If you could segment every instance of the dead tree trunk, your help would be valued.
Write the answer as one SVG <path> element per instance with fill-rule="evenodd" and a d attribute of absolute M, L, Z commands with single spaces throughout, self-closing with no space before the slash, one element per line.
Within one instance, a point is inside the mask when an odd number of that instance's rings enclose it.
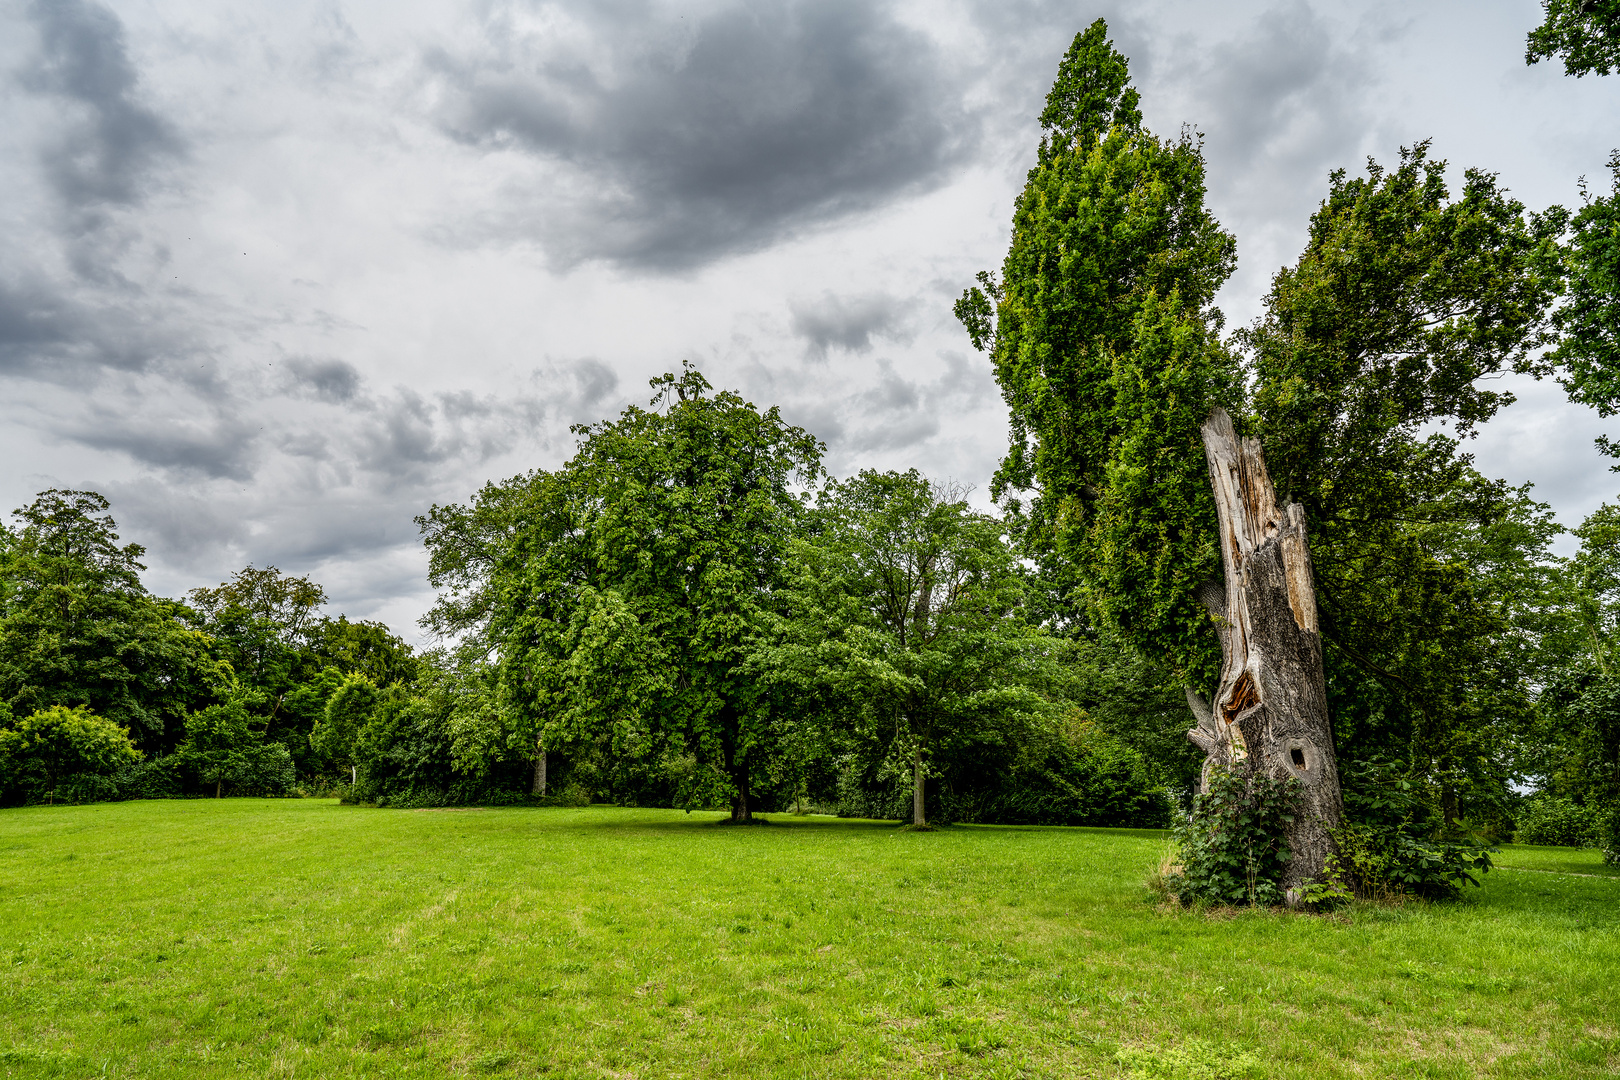
<path fill-rule="evenodd" d="M 1212 768 L 1224 767 L 1243 775 L 1291 776 L 1300 782 L 1300 799 L 1285 838 L 1292 855 L 1282 886 L 1291 891 L 1320 876 L 1331 850 L 1330 832 L 1339 825 L 1342 804 L 1327 704 L 1312 571 L 1302 506 L 1296 503 L 1280 511 L 1258 439 L 1238 439 L 1229 416 L 1217 408 L 1201 428 L 1219 520 L 1225 591 L 1210 589 L 1204 598 L 1218 628 L 1224 657 L 1213 709 L 1189 689 L 1188 698 L 1198 722 L 1188 737 L 1206 752 L 1205 783 Z"/>

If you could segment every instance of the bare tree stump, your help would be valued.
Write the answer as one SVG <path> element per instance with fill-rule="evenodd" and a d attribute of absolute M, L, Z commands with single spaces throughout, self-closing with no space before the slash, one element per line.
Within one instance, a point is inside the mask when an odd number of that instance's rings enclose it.
<path fill-rule="evenodd" d="M 1218 628 L 1224 658 L 1213 708 L 1189 688 L 1188 700 L 1198 722 L 1188 737 L 1205 751 L 1204 784 L 1212 768 L 1223 767 L 1242 775 L 1261 774 L 1300 781 L 1300 800 L 1285 839 L 1292 856 L 1282 884 L 1294 903 L 1300 886 L 1321 876 L 1332 847 L 1330 833 L 1340 822 L 1342 803 L 1327 704 L 1312 571 L 1302 505 L 1292 504 L 1280 512 L 1258 439 L 1238 439 L 1228 414 L 1216 408 L 1201 429 L 1219 518 L 1225 588 L 1208 587 L 1202 597 Z"/>

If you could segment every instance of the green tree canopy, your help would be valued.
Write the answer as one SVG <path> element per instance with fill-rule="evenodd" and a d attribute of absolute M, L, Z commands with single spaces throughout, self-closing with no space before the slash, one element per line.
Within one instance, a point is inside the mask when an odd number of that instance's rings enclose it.
<path fill-rule="evenodd" d="M 1563 58 L 1566 74 L 1580 77 L 1593 72 L 1605 76 L 1620 67 L 1620 0 L 1542 0 L 1544 22 L 1528 34 L 1526 63 L 1531 64 L 1556 57 Z"/>
<path fill-rule="evenodd" d="M 1182 678 L 1212 682 L 1218 655 L 1194 589 L 1220 576 L 1214 514 L 1198 429 L 1214 404 L 1235 409 L 1243 397 L 1237 362 L 1220 344 L 1214 294 L 1234 268 L 1235 242 L 1205 208 L 1204 158 L 1196 135 L 1163 140 L 1142 128 L 1136 93 L 1127 83 L 1127 60 L 1108 42 L 1106 24 L 1100 19 L 1079 35 L 1064 58 L 1040 120 L 1045 133 L 1014 212 L 1012 241 L 998 282 L 988 274 L 958 302 L 957 311 L 977 346 L 988 350 L 1010 411 L 1011 446 L 991 489 L 997 498 L 1030 490 L 1029 506 L 1016 505 L 1030 554 L 1072 570 L 1078 602 L 1096 622 L 1117 627 L 1134 646 L 1166 660 Z"/>
<path fill-rule="evenodd" d="M 1572 400 L 1593 407 L 1603 418 L 1620 414 L 1620 150 L 1608 159 L 1614 185 L 1609 195 L 1592 197 L 1582 181 L 1583 206 L 1572 216 L 1570 238 L 1564 251 L 1569 282 L 1566 303 L 1554 313 L 1554 324 L 1560 334 L 1558 345 L 1548 359 L 1559 367 L 1559 378 Z M 1600 435 L 1597 445 L 1608 455 L 1620 458 L 1620 442 Z M 1620 461 L 1613 468 L 1620 471 Z"/>
<path fill-rule="evenodd" d="M 361 731 L 371 719 L 380 697 L 379 689 L 363 675 L 350 675 L 328 698 L 322 719 L 315 727 L 310 737 L 313 749 L 334 765 L 351 770 L 351 780 L 356 779 L 358 760 L 356 748 Z"/>
<path fill-rule="evenodd" d="M 186 721 L 186 740 L 176 753 L 195 770 L 200 779 L 215 786 L 215 797 L 222 796 L 224 785 L 248 769 L 262 740 L 252 728 L 252 718 L 248 707 L 251 700 L 235 694 L 223 702 L 209 706 L 189 716 Z"/>
<path fill-rule="evenodd" d="M 131 731 L 138 744 L 150 751 L 170 749 L 179 738 L 184 715 L 209 701 L 229 682 L 229 669 L 219 662 L 212 640 L 187 624 L 182 605 L 150 596 L 140 582 L 142 547 L 120 543 L 106 499 L 94 492 L 51 489 L 16 513 L 23 526 L 0 547 L 0 697 L 19 715 L 55 706 L 82 706 Z"/>
<path fill-rule="evenodd" d="M 7 716 L 0 726 L 0 797 L 73 800 L 86 779 L 107 778 L 140 758 L 127 730 L 83 707 L 52 706 L 13 722 Z"/>
<path fill-rule="evenodd" d="M 1064 644 L 1031 626 L 1024 617 L 1025 582 L 999 520 L 970 510 L 958 488 L 933 484 L 913 470 L 903 473 L 865 471 L 849 481 L 829 483 L 820 498 L 817 536 L 795 543 L 784 615 L 776 621 L 776 642 L 753 660 L 777 679 L 824 697 L 836 716 L 858 728 L 857 739 L 882 747 L 892 767 L 913 776 L 913 825 L 925 825 L 924 781 L 930 758 L 979 742 L 994 742 L 1048 710 L 1049 700 L 1036 688 L 1059 681 L 1052 667 Z"/>
<path fill-rule="evenodd" d="M 733 392 L 713 393 L 703 375 L 689 366 L 655 380 L 653 409 L 629 408 L 615 421 L 577 427 L 578 453 L 559 473 L 513 482 L 524 521 L 492 576 L 491 642 L 499 658 L 502 705 L 512 724 L 539 728 L 561 741 L 612 731 L 618 754 L 656 754 L 668 747 L 694 754 L 724 777 L 737 820 L 750 820 L 749 792 L 766 773 L 775 730 L 768 702 L 745 666 L 754 630 L 780 582 L 783 552 L 804 510 L 792 484 L 815 480 L 823 447 L 811 434 L 785 423 L 775 407 L 762 412 Z M 452 609 L 475 621 L 480 600 Z M 484 585 L 470 582 L 462 595 L 477 598 Z M 482 535 L 500 535 L 500 526 L 484 525 Z"/>

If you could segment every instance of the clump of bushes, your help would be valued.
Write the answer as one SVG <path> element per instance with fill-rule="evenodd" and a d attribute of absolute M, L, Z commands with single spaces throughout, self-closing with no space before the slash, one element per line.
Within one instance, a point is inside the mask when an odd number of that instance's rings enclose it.
<path fill-rule="evenodd" d="M 115 775 L 141 758 L 126 729 L 84 707 L 51 706 L 14 721 L 8 709 L 0 714 L 0 799 L 8 804 L 50 802 L 90 802 L 117 797 Z"/>
<path fill-rule="evenodd" d="M 1280 883 L 1292 856 L 1283 839 L 1285 829 L 1292 820 L 1298 785 L 1292 778 L 1278 779 L 1262 774 L 1245 775 L 1222 769 L 1211 770 L 1206 791 L 1194 797 L 1191 814 L 1177 816 L 1172 832 L 1177 852 L 1176 860 L 1162 870 L 1152 883 L 1157 892 L 1183 904 L 1203 904 L 1271 906 L 1283 901 Z"/>
<path fill-rule="evenodd" d="M 1582 848 L 1600 846 L 1605 830 L 1605 815 L 1602 807 L 1581 805 L 1568 798 L 1543 793 L 1526 799 L 1516 816 L 1514 840 L 1519 843 Z"/>
<path fill-rule="evenodd" d="M 1360 899 L 1390 900 L 1408 897 L 1443 899 L 1457 896 L 1464 886 L 1481 884 L 1475 874 L 1490 871 L 1492 846 L 1469 833 L 1464 823 L 1447 821 L 1431 792 L 1412 779 L 1403 763 L 1391 761 L 1353 761 L 1340 764 L 1345 808 L 1343 823 L 1333 834 L 1336 851 L 1328 860 L 1327 879 L 1316 891 L 1318 898 L 1352 895 Z"/>
<path fill-rule="evenodd" d="M 928 776 L 925 792 L 927 819 L 934 824 L 965 822 L 985 824 L 1160 828 L 1169 824 L 1172 802 L 1140 753 L 1082 719 L 1028 732 L 1012 755 L 995 746 L 979 746 L 937 763 L 937 774 Z M 836 780 L 836 811 L 840 816 L 886 820 L 908 820 L 912 817 L 913 783 L 908 768 L 884 768 L 884 763 L 850 755 Z"/>

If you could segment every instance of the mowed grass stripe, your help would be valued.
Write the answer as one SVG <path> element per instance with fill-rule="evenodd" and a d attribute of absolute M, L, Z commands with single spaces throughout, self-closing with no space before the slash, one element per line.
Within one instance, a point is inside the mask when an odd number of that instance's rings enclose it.
<path fill-rule="evenodd" d="M 417 812 L 368 810 L 322 801 L 200 800 L 12 810 L 0 813 L 0 1075 L 19 1076 L 1006 1076 L 1174 1075 L 1341 1076 L 1610 1076 L 1619 1063 L 1620 910 L 1612 880 L 1496 873 L 1463 904 L 1361 907 L 1331 919 L 1272 913 L 1200 915 L 1155 909 L 1141 883 L 1167 846 L 1158 832 L 958 827 L 920 835 L 873 823 L 787 818 L 751 830 L 716 826 L 711 815 L 615 808 Z M 1511 848 L 1503 860 L 1532 867 L 1551 860 L 1597 874 L 1595 853 Z"/>

